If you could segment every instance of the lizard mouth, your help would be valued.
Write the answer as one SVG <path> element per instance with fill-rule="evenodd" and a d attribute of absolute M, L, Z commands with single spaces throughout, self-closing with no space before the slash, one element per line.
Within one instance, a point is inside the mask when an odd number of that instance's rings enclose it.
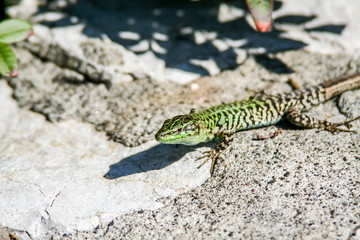
<path fill-rule="evenodd" d="M 155 135 L 155 139 L 160 142 L 161 142 L 162 138 L 163 140 L 163 136 L 164 134 L 163 133 L 159 131 L 159 133 L 158 131 Z"/>
<path fill-rule="evenodd" d="M 169 142 L 169 138 L 165 132 L 160 132 L 160 131 L 155 134 L 155 139 L 160 142 L 165 143 Z"/>
<path fill-rule="evenodd" d="M 165 132 L 160 132 L 160 131 L 155 134 L 155 138 L 158 142 L 163 143 L 171 144 L 173 143 L 175 144 L 180 143 L 178 142 L 185 137 L 177 135 L 172 135 L 168 134 Z"/>

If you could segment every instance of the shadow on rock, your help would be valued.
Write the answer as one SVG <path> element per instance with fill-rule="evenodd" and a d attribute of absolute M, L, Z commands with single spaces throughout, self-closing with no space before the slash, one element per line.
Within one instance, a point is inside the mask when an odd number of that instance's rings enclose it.
<path fill-rule="evenodd" d="M 238 66 L 244 58 L 242 50 L 249 51 L 263 49 L 265 53 L 274 53 L 303 48 L 307 44 L 299 40 L 291 39 L 283 34 L 287 31 L 277 27 L 276 23 L 291 25 L 295 24 L 301 26 L 313 20 L 317 16 L 287 15 L 274 20 L 275 24 L 272 30 L 266 34 L 257 32 L 248 24 L 245 17 L 248 10 L 244 1 L 231 2 L 231 8 L 224 10 L 236 15 L 231 17 L 230 13 L 220 13 L 223 5 L 220 1 L 167 1 L 163 0 L 103 1 L 96 0 L 92 1 L 79 0 L 77 4 L 66 10 L 70 16 L 57 22 L 47 23 L 51 26 L 62 26 L 73 25 L 71 16 L 75 16 L 86 25 L 83 33 L 91 37 L 100 37 L 103 32 L 114 41 L 124 46 L 137 54 L 152 52 L 158 58 L 163 60 L 167 68 L 173 68 L 202 75 L 213 75 L 219 70 L 231 69 Z M 327 25 L 304 30 L 308 32 L 313 31 L 329 32 L 340 35 L 345 25 Z M 217 66 L 211 68 L 204 65 L 206 61 L 213 61 Z M 275 2 L 274 10 L 281 8 L 282 2 Z M 291 72 L 284 66 L 280 70 L 285 70 L 284 74 Z M 274 71 L 279 74 L 279 69 Z"/>
<path fill-rule="evenodd" d="M 104 176 L 104 178 L 109 179 L 115 179 L 121 177 L 130 175 L 154 170 L 158 170 L 164 168 L 173 163 L 179 160 L 187 153 L 193 151 L 197 148 L 204 146 L 209 146 L 209 144 L 202 144 L 195 146 L 175 145 L 159 144 L 150 149 L 128 157 L 124 159 L 117 163 L 111 165 L 109 170 Z"/>

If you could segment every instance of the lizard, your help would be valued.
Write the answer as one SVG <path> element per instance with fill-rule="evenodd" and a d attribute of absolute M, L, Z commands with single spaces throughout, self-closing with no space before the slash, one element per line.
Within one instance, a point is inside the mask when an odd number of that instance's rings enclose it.
<path fill-rule="evenodd" d="M 214 170 L 214 166 L 222 151 L 228 147 L 233 139 L 233 134 L 236 132 L 274 125 L 284 119 L 299 127 L 306 128 L 316 128 L 320 130 L 325 130 L 333 133 L 344 132 L 354 132 L 350 123 L 356 120 L 360 119 L 360 116 L 343 122 L 335 123 L 325 120 L 320 120 L 310 116 L 305 113 L 310 107 L 318 105 L 343 93 L 360 87 L 360 72 L 351 75 L 345 76 L 335 79 L 329 80 L 319 85 L 274 95 L 257 94 L 247 99 L 219 105 L 197 112 L 193 109 L 187 114 L 176 116 L 170 119 L 165 120 L 160 130 L 156 133 L 155 138 L 158 142 L 168 144 L 176 144 L 193 145 L 214 140 L 220 141 L 214 149 L 205 152 L 201 158 L 206 158 L 198 168 L 204 165 L 207 161 L 211 160 L 210 174 L 212 175 Z M 347 128 L 340 127 L 345 125 Z"/>

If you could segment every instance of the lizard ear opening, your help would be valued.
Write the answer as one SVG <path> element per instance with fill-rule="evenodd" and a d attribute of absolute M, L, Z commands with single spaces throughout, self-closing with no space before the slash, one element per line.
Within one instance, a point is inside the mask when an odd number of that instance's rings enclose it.
<path fill-rule="evenodd" d="M 196 126 L 192 125 L 188 126 L 188 128 L 187 126 L 186 131 L 191 131 L 195 132 L 197 128 Z"/>

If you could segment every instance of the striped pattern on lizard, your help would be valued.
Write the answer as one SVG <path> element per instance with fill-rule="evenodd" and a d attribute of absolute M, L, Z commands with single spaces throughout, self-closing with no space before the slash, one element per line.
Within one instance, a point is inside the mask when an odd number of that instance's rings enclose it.
<path fill-rule="evenodd" d="M 334 123 L 324 120 L 319 120 L 302 113 L 306 110 L 330 99 L 344 92 L 355 89 L 360 87 L 360 73 L 331 80 L 319 85 L 290 92 L 273 95 L 257 95 L 245 100 L 216 106 L 197 112 L 193 109 L 188 114 L 176 116 L 171 119 L 167 119 L 155 136 L 156 140 L 162 143 L 171 144 L 176 144 L 195 145 L 203 142 L 207 142 L 215 139 L 221 141 L 216 147 L 200 158 L 207 158 L 199 167 L 205 164 L 208 160 L 212 160 L 210 171 L 212 175 L 215 163 L 221 153 L 232 141 L 235 132 L 273 125 L 285 118 L 293 124 L 300 127 L 307 128 L 316 128 L 320 130 L 326 130 L 333 133 L 342 132 L 352 132 L 350 123 L 360 118 L 360 116 L 350 120 L 338 123 Z M 339 127 L 344 126 L 348 127 L 347 129 Z"/>

